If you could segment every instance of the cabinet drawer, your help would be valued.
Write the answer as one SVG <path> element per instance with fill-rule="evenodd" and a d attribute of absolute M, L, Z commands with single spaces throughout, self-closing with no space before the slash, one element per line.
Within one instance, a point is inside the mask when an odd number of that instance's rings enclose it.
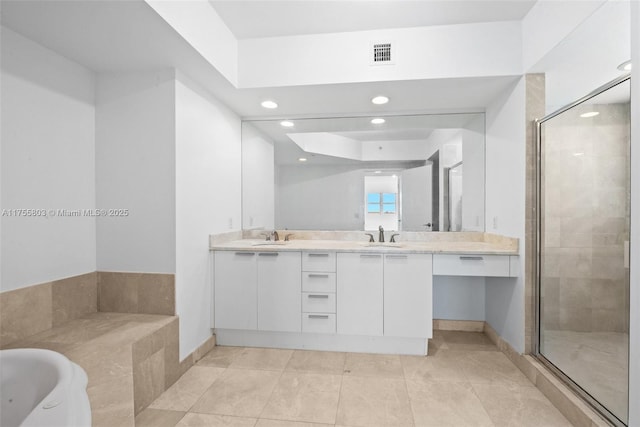
<path fill-rule="evenodd" d="M 302 293 L 302 311 L 308 313 L 336 313 L 336 293 L 317 293 Z"/>
<path fill-rule="evenodd" d="M 323 314 L 307 313 L 303 313 L 302 322 L 302 332 L 321 333 L 336 333 L 336 314 Z"/>
<path fill-rule="evenodd" d="M 327 252 L 319 251 L 317 252 L 304 252 L 302 256 L 302 270 L 312 272 L 336 272 L 336 256 L 335 252 Z"/>
<path fill-rule="evenodd" d="M 433 275 L 460 276 L 476 276 L 499 277 L 510 277 L 510 260 L 508 255 L 451 255 L 437 254 L 433 256 Z"/>
<path fill-rule="evenodd" d="M 303 292 L 336 292 L 336 273 L 312 272 L 303 271 L 302 276 L 302 288 Z"/>

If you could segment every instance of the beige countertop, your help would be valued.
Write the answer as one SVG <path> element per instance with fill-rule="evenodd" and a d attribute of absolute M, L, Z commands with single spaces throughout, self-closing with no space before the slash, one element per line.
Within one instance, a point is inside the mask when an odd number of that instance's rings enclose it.
<path fill-rule="evenodd" d="M 518 255 L 517 239 L 484 239 L 480 241 L 400 241 L 396 243 L 369 243 L 365 241 L 339 240 L 316 240 L 266 241 L 262 239 L 241 239 L 215 243 L 210 246 L 210 250 L 251 251 L 320 251 L 353 252 L 400 253 L 474 254 Z"/>

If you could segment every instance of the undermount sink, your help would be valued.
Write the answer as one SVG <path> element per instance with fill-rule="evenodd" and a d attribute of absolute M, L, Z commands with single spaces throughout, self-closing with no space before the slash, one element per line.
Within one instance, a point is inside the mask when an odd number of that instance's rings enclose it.
<path fill-rule="evenodd" d="M 263 242 L 258 242 L 252 243 L 252 246 L 282 246 L 287 244 L 287 242 L 283 241 L 261 241 Z"/>
<path fill-rule="evenodd" d="M 401 248 L 402 246 L 401 244 L 395 243 L 382 243 L 378 242 L 376 243 L 370 242 L 365 244 L 368 247 L 391 248 Z"/>

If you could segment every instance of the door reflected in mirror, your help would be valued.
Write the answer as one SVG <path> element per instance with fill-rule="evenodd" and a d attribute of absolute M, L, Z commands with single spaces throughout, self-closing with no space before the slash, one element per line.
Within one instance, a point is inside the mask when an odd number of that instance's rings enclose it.
<path fill-rule="evenodd" d="M 390 231 L 484 231 L 485 134 L 483 113 L 447 114 L 385 116 L 384 123 L 372 124 L 372 117 L 317 118 L 289 120 L 294 126 L 283 127 L 280 120 L 243 121 L 242 126 L 243 202 L 243 229 L 265 228 L 311 230 L 377 230 L 379 226 Z M 461 163 L 464 159 L 466 177 L 463 181 Z"/>

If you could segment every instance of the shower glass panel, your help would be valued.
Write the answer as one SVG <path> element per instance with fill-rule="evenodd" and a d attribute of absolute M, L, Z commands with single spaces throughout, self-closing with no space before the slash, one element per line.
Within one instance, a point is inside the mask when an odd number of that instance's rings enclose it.
<path fill-rule="evenodd" d="M 599 411 L 617 425 L 627 425 L 628 415 L 629 274 L 628 253 L 630 234 L 630 80 L 626 78 L 615 81 L 568 107 L 538 121 L 539 146 L 538 297 L 538 356 Z"/>

